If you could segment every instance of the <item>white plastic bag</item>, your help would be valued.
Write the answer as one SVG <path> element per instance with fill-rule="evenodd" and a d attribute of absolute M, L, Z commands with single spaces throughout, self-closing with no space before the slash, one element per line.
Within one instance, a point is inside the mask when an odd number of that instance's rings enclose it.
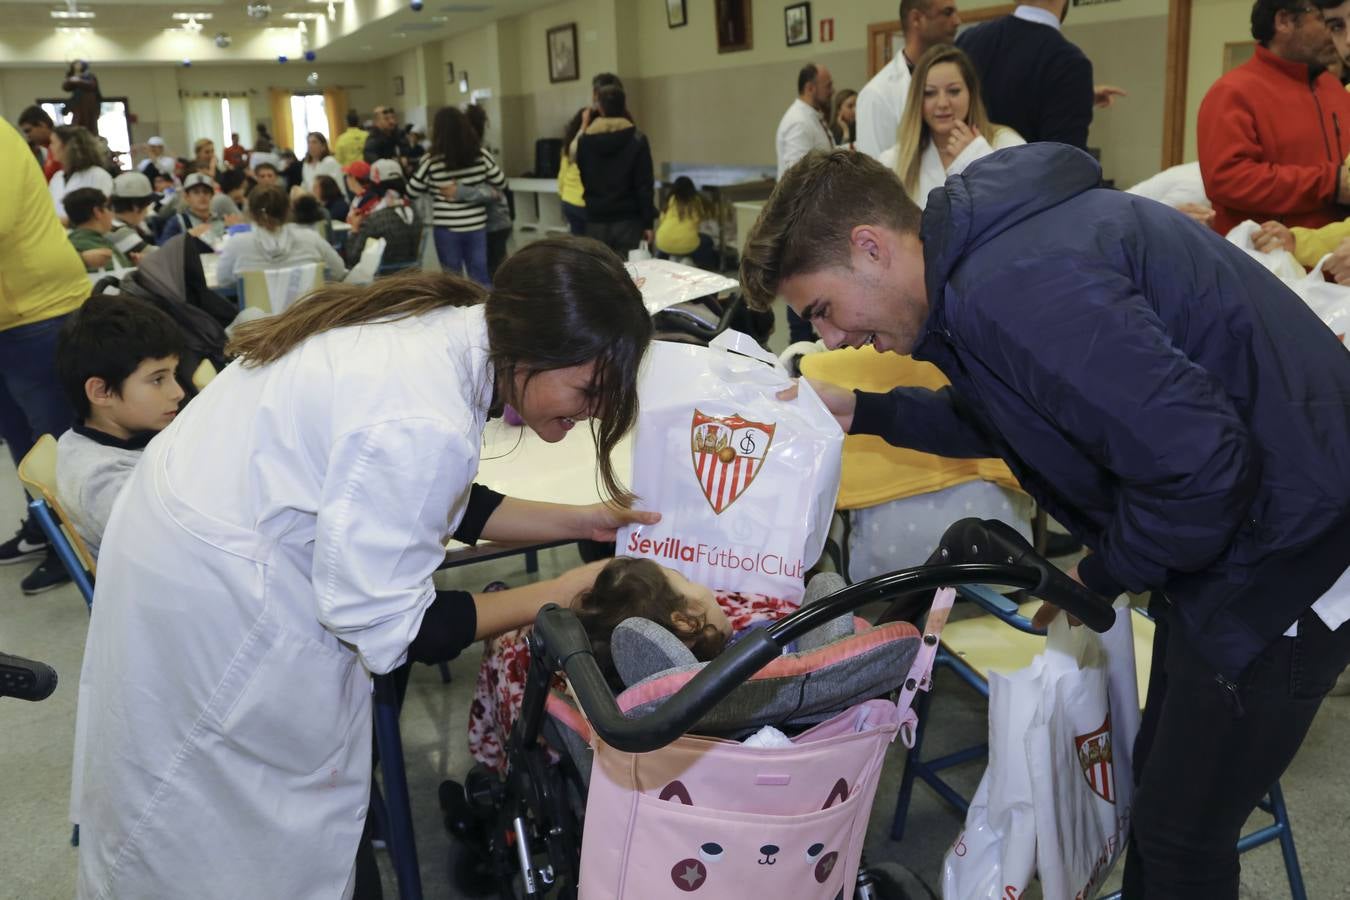
<path fill-rule="evenodd" d="M 716 590 L 756 592 L 794 600 L 802 598 L 804 572 L 820 557 L 838 492 L 843 434 L 822 402 L 803 379 L 796 400 L 780 401 L 775 395 L 792 383 L 775 359 L 747 336 L 729 330 L 715 338 L 709 348 L 655 341 L 647 354 L 639 380 L 640 415 L 633 446 L 632 486 L 646 508 L 660 511 L 663 518 L 657 525 L 627 527 L 617 534 L 618 554 L 650 558 Z"/>
<path fill-rule="evenodd" d="M 650 251 L 647 240 L 641 240 L 638 248 L 628 251 L 628 262 L 632 263 L 652 259 L 652 255 Z"/>
<path fill-rule="evenodd" d="M 1095 895 L 1126 847 L 1133 796 L 1132 751 L 1140 720 L 1132 631 L 1132 612 L 1118 608 L 1116 625 L 1102 636 L 1083 628 L 1071 628 L 1062 615 L 1050 626 L 1045 657 L 1046 692 L 1040 710 L 1027 733 L 1026 752 L 1033 797 L 1037 839 L 1037 868 L 1045 897 L 1089 898 Z"/>
<path fill-rule="evenodd" d="M 1245 220 L 1230 230 L 1226 237 L 1229 242 L 1237 246 L 1270 271 L 1287 282 L 1302 279 L 1305 274 L 1305 270 L 1290 252 L 1281 248 L 1267 252 L 1256 250 L 1252 239 L 1260 230 L 1260 225 L 1252 220 Z"/>
<path fill-rule="evenodd" d="M 646 259 L 629 264 L 630 274 L 640 290 L 648 312 L 653 315 L 669 307 L 688 301 L 710 296 L 715 296 L 739 287 L 739 283 L 734 279 L 669 260 Z"/>
<path fill-rule="evenodd" d="M 1289 285 L 1333 332 L 1344 342 L 1346 334 L 1350 329 L 1350 286 L 1327 281 L 1322 270 L 1330 253 L 1323 257 L 1306 277 Z"/>
<path fill-rule="evenodd" d="M 1061 615 L 1049 628 L 1046 650 L 1025 669 L 1007 676 L 990 674 L 990 762 L 969 811 L 966 827 L 944 859 L 944 898 L 952 900 L 1017 900 L 1030 882 L 1033 868 L 1039 875 L 1044 897 L 1071 900 L 1092 897 L 1125 849 L 1133 797 L 1132 750 L 1140 719 L 1130 610 L 1118 608 L 1116 625 L 1102 636 L 1082 627 L 1071 628 Z"/>

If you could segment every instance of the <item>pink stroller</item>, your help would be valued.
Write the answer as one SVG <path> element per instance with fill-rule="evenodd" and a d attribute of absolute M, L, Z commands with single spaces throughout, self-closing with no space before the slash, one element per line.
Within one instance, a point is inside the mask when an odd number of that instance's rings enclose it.
<path fill-rule="evenodd" d="M 506 776 L 479 770 L 470 775 L 461 798 L 452 798 L 447 824 L 463 837 L 474 815 L 485 824 L 483 854 L 501 898 L 556 896 L 584 900 L 723 900 L 754 890 L 771 891 L 775 900 L 908 900 L 894 872 L 862 863 L 862 843 L 886 749 L 898 734 L 909 745 L 918 722 L 910 704 L 918 690 L 925 690 L 957 585 L 978 583 L 1021 587 L 1060 606 L 1100 631 L 1115 619 L 1109 604 L 1086 591 L 1036 554 L 1016 532 L 999 522 L 969 519 L 953 524 L 926 566 L 896 572 L 821 596 L 819 575 L 798 612 L 744 637 L 711 663 L 697 664 L 670 634 L 638 619 L 623 623 L 613 637 L 614 658 L 629 688 L 615 698 L 591 654 L 585 632 L 570 611 L 551 606 L 539 613 L 531 640 L 531 666 L 521 713 L 510 736 Z M 937 588 L 923 633 L 895 618 Z M 877 626 L 854 629 L 851 613 L 876 600 L 890 602 Z M 797 734 L 768 746 L 737 741 L 769 724 Z M 557 671 L 566 673 L 575 705 L 549 688 Z M 553 766 L 549 746 L 562 758 Z"/>

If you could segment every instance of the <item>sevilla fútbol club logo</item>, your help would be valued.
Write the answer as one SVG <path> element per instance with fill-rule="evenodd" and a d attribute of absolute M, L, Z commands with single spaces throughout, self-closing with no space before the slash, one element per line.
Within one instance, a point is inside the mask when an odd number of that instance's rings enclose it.
<path fill-rule="evenodd" d="M 1110 728 L 1111 722 L 1109 712 L 1104 722 L 1098 729 L 1087 734 L 1074 736 L 1075 748 L 1080 767 L 1091 790 L 1111 804 L 1115 804 L 1117 795 L 1114 777 Z"/>
<path fill-rule="evenodd" d="M 719 417 L 707 415 L 695 409 L 693 416 L 691 431 L 693 470 L 704 494 L 715 514 L 719 515 L 749 488 L 765 462 L 776 426 L 771 423 L 751 422 L 739 416 Z"/>

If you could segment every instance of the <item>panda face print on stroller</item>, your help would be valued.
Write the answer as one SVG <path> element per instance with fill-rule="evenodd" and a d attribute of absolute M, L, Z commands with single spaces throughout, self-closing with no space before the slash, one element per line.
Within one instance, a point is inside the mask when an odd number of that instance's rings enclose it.
<path fill-rule="evenodd" d="M 770 626 L 749 631 L 712 662 L 650 675 L 616 698 L 592 655 L 585 630 L 570 610 L 550 605 L 539 614 L 530 641 L 531 661 L 521 712 L 511 731 L 504 776 L 478 768 L 454 797 L 441 796 L 451 831 L 467 841 L 465 861 L 477 863 L 480 886 L 504 898 L 557 897 L 566 900 L 656 900 L 696 895 L 697 900 L 742 896 L 746 890 L 771 890 L 777 900 L 838 900 L 904 897 L 885 874 L 861 865 L 862 841 L 885 749 L 897 734 L 910 744 L 916 719 L 910 705 L 916 690 L 926 690 L 941 631 L 957 586 L 971 584 L 1014 586 L 1055 604 L 1095 630 L 1106 631 L 1115 619 L 1110 602 L 1089 592 L 1034 552 L 1014 530 L 1000 522 L 965 519 L 949 528 L 927 564 L 861 582 L 809 603 Z M 751 746 L 697 732 L 738 737 L 764 724 L 766 718 L 717 716 L 763 698 L 769 676 L 782 678 L 780 695 L 809 694 L 804 685 L 837 684 L 838 698 L 812 706 L 810 717 L 776 710 L 769 719 L 787 730 L 811 726 L 778 746 Z M 783 655 L 786 646 L 877 600 L 889 604 L 875 627 L 838 638 L 813 651 Z M 880 690 L 836 666 L 885 660 L 892 677 Z M 914 608 L 913 597 L 938 591 L 923 632 L 892 619 Z M 555 674 L 564 673 L 577 709 L 555 694 Z"/>

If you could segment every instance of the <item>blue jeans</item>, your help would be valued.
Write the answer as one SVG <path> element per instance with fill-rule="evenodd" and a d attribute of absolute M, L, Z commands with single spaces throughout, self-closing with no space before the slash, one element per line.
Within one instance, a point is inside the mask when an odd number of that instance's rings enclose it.
<path fill-rule="evenodd" d="M 58 379 L 55 362 L 57 337 L 66 315 L 0 331 L 0 435 L 8 446 L 16 466 L 44 432 L 59 437 L 73 422 L 73 412 Z M 42 534 L 31 516 L 24 526 L 29 540 L 37 541 Z"/>
<path fill-rule="evenodd" d="M 438 259 L 443 270 L 455 274 L 463 272 L 471 279 L 485 287 L 491 286 L 487 262 L 487 245 L 485 228 L 470 232 L 456 232 L 446 227 L 436 226 L 434 230 L 434 241 Z"/>
<path fill-rule="evenodd" d="M 586 232 L 586 224 L 587 220 L 585 207 L 565 202 L 561 202 L 562 211 L 570 229 L 570 233 L 575 236 L 584 236 Z"/>

